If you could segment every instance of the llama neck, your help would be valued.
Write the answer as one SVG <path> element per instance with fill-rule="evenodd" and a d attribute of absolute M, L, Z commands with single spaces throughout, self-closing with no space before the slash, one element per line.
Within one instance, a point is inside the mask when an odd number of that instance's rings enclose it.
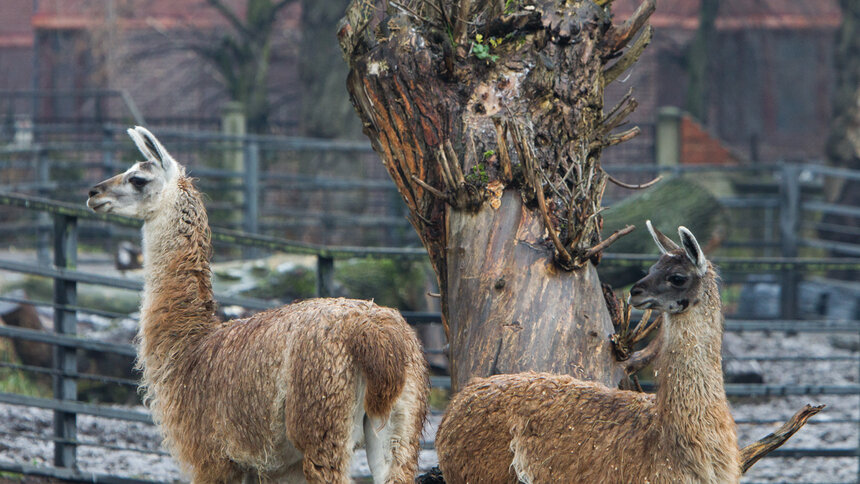
<path fill-rule="evenodd" d="M 214 327 L 216 307 L 212 293 L 209 261 L 211 246 L 207 214 L 199 195 L 188 178 L 180 177 L 175 185 L 162 194 L 165 199 L 160 212 L 144 224 L 143 233 L 145 283 L 141 314 L 141 352 L 145 362 L 148 355 L 158 354 L 162 355 L 171 354 L 187 340 L 205 334 Z"/>
<path fill-rule="evenodd" d="M 670 428 L 675 435 L 689 434 L 691 441 L 699 441 L 701 436 L 713 431 L 714 425 L 724 420 L 730 414 L 725 395 L 721 362 L 722 328 L 723 324 L 721 306 L 715 275 L 711 273 L 704 281 L 703 295 L 699 303 L 683 314 L 664 314 L 662 351 L 656 363 L 657 375 L 657 407 L 659 416 L 664 428 Z"/>

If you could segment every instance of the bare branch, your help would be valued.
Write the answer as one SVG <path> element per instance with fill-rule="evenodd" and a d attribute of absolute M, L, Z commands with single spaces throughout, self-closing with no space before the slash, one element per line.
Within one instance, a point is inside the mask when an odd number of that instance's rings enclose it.
<path fill-rule="evenodd" d="M 439 27 L 440 25 L 429 18 L 420 14 L 414 10 L 405 5 L 398 2 L 394 0 L 389 0 L 389 3 L 397 8 L 398 8 L 411 15 L 417 19 L 422 21 L 430 25 L 433 25 Z"/>
<path fill-rule="evenodd" d="M 275 4 L 274 3 L 272 10 L 274 14 L 278 13 L 280 10 L 290 4 L 294 3 L 297 0 L 282 0 Z"/>
<path fill-rule="evenodd" d="M 442 175 L 443 180 L 449 189 L 455 189 L 457 185 L 456 181 L 451 172 L 451 169 L 443 147 L 439 147 L 438 152 L 438 157 Z"/>
<path fill-rule="evenodd" d="M 633 88 L 631 87 L 621 99 L 609 112 L 605 114 L 604 119 L 605 120 L 610 118 L 624 105 L 632 98 Z"/>
<path fill-rule="evenodd" d="M 631 189 L 642 189 L 647 188 L 655 184 L 661 180 L 663 176 L 658 176 L 654 179 L 650 181 L 643 184 L 634 185 L 625 183 L 618 180 L 609 174 L 604 171 L 609 181 L 621 187 Z"/>
<path fill-rule="evenodd" d="M 637 9 L 632 16 L 619 27 L 615 27 L 614 31 L 608 41 L 612 52 L 617 52 L 624 48 L 631 39 L 644 25 L 655 10 L 656 6 L 655 0 L 644 0 Z"/>
<path fill-rule="evenodd" d="M 416 183 L 436 197 L 444 200 L 448 200 L 448 197 L 442 192 L 428 184 L 413 174 L 411 177 Z"/>
<path fill-rule="evenodd" d="M 220 0 L 207 0 L 207 3 L 215 9 L 236 29 L 245 36 L 250 37 L 253 35 L 242 22 L 236 14 Z"/>
<path fill-rule="evenodd" d="M 465 44 L 467 39 L 468 31 L 468 16 L 471 10 L 471 0 L 459 0 L 458 5 L 458 10 L 455 19 L 453 30 L 454 41 L 458 44 Z"/>
<path fill-rule="evenodd" d="M 778 429 L 776 431 L 741 449 L 741 467 L 743 474 L 761 458 L 782 445 L 807 422 L 807 420 L 825 408 L 825 405 L 813 406 L 807 404 Z"/>
<path fill-rule="evenodd" d="M 507 183 L 511 181 L 513 177 L 512 172 L 512 164 L 507 147 L 507 125 L 501 118 L 494 118 L 493 121 L 496 132 L 497 146 L 500 166 L 501 168 L 503 181 Z"/>
<path fill-rule="evenodd" d="M 559 258 L 565 266 L 569 265 L 571 261 L 571 256 L 564 247 L 555 230 L 547 209 L 542 187 L 536 176 L 532 178 L 536 186 L 534 187 L 540 211 L 543 217 L 546 229 L 556 249 Z"/>
<path fill-rule="evenodd" d="M 460 185 L 466 184 L 466 182 L 461 164 L 455 151 L 454 150 L 450 140 L 446 139 L 444 143 L 445 152 L 447 153 L 447 161 L 450 163 L 449 168 L 454 176 L 456 182 Z"/>
<path fill-rule="evenodd" d="M 591 248 L 579 259 L 583 261 L 587 260 L 608 247 L 620 238 L 628 234 L 634 230 L 636 226 L 628 225 L 624 228 L 616 231 L 611 235 L 596 245 Z"/>
<path fill-rule="evenodd" d="M 658 336 L 653 339 L 646 347 L 639 351 L 633 353 L 628 360 L 625 361 L 624 366 L 624 370 L 627 375 L 632 375 L 646 367 L 654 360 L 659 353 L 662 343 L 662 338 Z"/>
<path fill-rule="evenodd" d="M 627 141 L 637 136 L 641 133 L 641 129 L 637 126 L 630 129 L 621 133 L 607 137 L 604 147 L 607 147 Z"/>
<path fill-rule="evenodd" d="M 601 134 L 607 134 L 617 127 L 621 125 L 625 120 L 638 106 L 638 100 L 631 98 L 622 108 L 618 109 L 614 115 L 606 118 L 603 122 L 601 129 Z"/>
<path fill-rule="evenodd" d="M 593 150 L 599 148 L 609 147 L 629 140 L 637 136 L 642 132 L 638 125 L 623 132 L 614 135 L 606 136 L 605 138 L 592 141 L 589 145 L 589 148 Z"/>
<path fill-rule="evenodd" d="M 647 325 L 650 315 L 649 311 L 649 317 L 643 317 L 636 329 L 632 338 L 632 344 L 636 344 L 644 339 L 655 329 L 661 327 L 663 315 L 657 316 L 654 321 Z"/>
<path fill-rule="evenodd" d="M 617 79 L 620 75 L 632 66 L 639 58 L 644 50 L 651 42 L 653 34 L 653 28 L 649 25 L 636 40 L 633 44 L 616 63 L 604 71 L 604 75 L 603 82 L 605 86 Z"/>

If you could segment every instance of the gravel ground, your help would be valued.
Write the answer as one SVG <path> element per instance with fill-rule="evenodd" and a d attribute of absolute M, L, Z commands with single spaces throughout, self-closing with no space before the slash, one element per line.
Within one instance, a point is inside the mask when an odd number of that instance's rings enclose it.
<path fill-rule="evenodd" d="M 795 336 L 787 336 L 782 333 L 726 333 L 724 346 L 727 372 L 755 372 L 763 375 L 765 384 L 845 385 L 858 383 L 858 361 L 735 361 L 731 357 L 760 355 L 809 356 L 857 356 L 860 342 L 857 335 L 835 336 L 802 333 Z M 857 419 L 860 412 L 860 402 L 857 396 L 827 396 L 816 397 L 791 396 L 733 400 L 732 405 L 735 418 L 740 421 L 738 428 L 740 445 L 745 445 L 773 431 L 779 424 L 754 425 L 741 423 L 750 419 L 770 419 L 782 422 L 807 403 L 826 404 L 827 408 L 815 417 L 789 441 L 786 447 L 799 448 L 852 448 L 858 446 L 858 424 L 838 422 L 845 419 Z M 33 439 L 32 435 L 48 436 L 52 428 L 52 415 L 50 411 L 0 404 L 0 460 L 37 465 L 48 465 L 52 455 L 52 444 Z M 857 458 L 766 458 L 755 465 L 744 478 L 744 483 L 857 482 L 858 462 Z M 100 474 L 111 474 L 163 481 L 183 480 L 178 468 L 168 456 L 124 450 L 115 450 L 92 446 L 81 446 L 78 451 L 80 470 Z M 79 415 L 79 440 L 118 447 L 160 451 L 158 432 L 152 426 Z M 353 466 L 354 475 L 368 475 L 364 451 L 357 451 Z M 435 451 L 425 449 L 421 454 L 420 469 L 428 469 L 437 463 Z M 425 435 L 431 442 L 440 418 L 433 414 L 425 429 Z"/>

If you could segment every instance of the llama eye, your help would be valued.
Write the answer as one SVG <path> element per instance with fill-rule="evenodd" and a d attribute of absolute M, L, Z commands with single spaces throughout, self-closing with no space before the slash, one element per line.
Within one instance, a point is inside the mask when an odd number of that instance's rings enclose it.
<path fill-rule="evenodd" d="M 688 278 L 685 276 L 677 274 L 672 274 L 674 275 L 670 275 L 667 279 L 669 283 L 675 286 L 681 286 L 685 284 Z"/>
<path fill-rule="evenodd" d="M 129 179 L 129 183 L 131 183 L 134 187 L 139 189 L 143 187 L 150 182 L 149 181 L 149 180 L 139 177 L 133 177 Z"/>

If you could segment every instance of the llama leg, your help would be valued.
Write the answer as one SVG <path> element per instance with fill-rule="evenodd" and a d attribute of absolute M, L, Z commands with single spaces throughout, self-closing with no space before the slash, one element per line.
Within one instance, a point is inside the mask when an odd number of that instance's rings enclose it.
<path fill-rule="evenodd" d="M 355 378 L 348 369 L 326 367 L 322 363 L 314 366 L 315 369 L 323 368 L 339 375 L 339 379 L 323 379 L 317 375 L 316 379 L 328 380 L 328 385 L 312 384 L 302 381 L 304 388 L 312 388 L 313 392 L 307 392 L 302 395 L 297 391 L 287 391 L 286 420 L 287 436 L 303 454 L 302 467 L 306 481 L 313 484 L 350 484 L 350 464 L 355 445 L 353 439 L 357 387 Z M 337 360 L 332 358 L 327 361 Z"/>
<path fill-rule="evenodd" d="M 375 483 L 388 483 L 393 484 L 412 483 L 417 472 L 417 465 L 419 450 L 419 442 L 426 414 L 426 383 L 422 368 L 412 367 L 407 372 L 407 380 L 403 390 L 393 407 L 386 425 L 374 438 L 382 441 L 378 444 L 384 454 L 381 460 L 385 463 L 380 470 L 384 472 L 378 475 L 375 469 L 371 467 Z M 368 449 L 368 462 L 374 462 L 371 458 L 371 437 L 367 436 L 370 431 L 372 435 L 373 430 L 365 430 Z"/>
<path fill-rule="evenodd" d="M 245 476 L 233 462 L 225 459 L 209 460 L 201 461 L 200 465 L 194 467 L 191 471 L 191 480 L 192 484 L 242 483 Z"/>
<path fill-rule="evenodd" d="M 375 484 L 384 484 L 387 480 L 389 475 L 392 462 L 391 448 L 393 433 L 393 426 L 391 422 L 386 421 L 384 428 L 378 428 L 380 422 L 365 415 L 364 422 L 364 429 L 365 445 L 368 463 Z"/>

